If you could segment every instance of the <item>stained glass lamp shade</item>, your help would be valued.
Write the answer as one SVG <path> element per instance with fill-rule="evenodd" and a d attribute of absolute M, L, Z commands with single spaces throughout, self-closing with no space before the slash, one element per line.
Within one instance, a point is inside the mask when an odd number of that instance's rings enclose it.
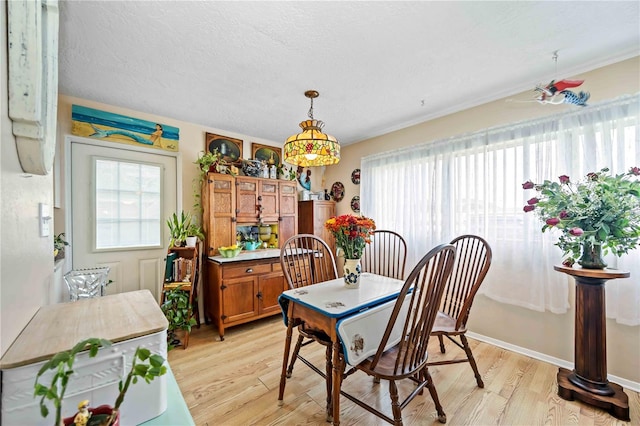
<path fill-rule="evenodd" d="M 300 133 L 289 137 L 286 141 L 283 148 L 284 154 L 284 161 L 290 164 L 304 167 L 315 166 L 323 166 L 337 164 L 340 160 L 340 144 L 335 138 L 322 132 L 322 128 L 324 125 L 323 121 L 313 119 L 313 98 L 318 97 L 318 92 L 314 91 L 308 91 L 304 94 L 311 99 L 311 107 L 309 111 L 310 120 L 305 120 L 298 125 L 304 130 Z"/>

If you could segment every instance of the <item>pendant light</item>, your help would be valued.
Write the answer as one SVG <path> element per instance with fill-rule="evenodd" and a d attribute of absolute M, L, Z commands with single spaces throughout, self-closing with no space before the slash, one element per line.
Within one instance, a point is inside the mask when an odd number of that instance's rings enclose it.
<path fill-rule="evenodd" d="M 283 148 L 284 152 L 284 161 L 290 164 L 303 167 L 316 166 L 323 166 L 337 164 L 340 160 L 340 144 L 333 136 L 322 133 L 323 121 L 313 119 L 313 99 L 319 96 L 318 92 L 314 90 L 305 91 L 305 96 L 311 100 L 311 106 L 308 113 L 310 120 L 303 121 L 298 125 L 302 128 L 303 132 L 292 136 L 286 140 Z"/>

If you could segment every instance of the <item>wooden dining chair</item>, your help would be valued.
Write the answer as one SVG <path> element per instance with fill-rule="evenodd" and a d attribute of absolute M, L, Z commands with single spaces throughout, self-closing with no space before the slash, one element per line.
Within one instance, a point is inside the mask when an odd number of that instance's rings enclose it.
<path fill-rule="evenodd" d="M 393 231 L 387 230 L 375 230 L 371 238 L 371 242 L 366 245 L 361 261 L 362 271 L 376 274 L 398 279 L 404 279 L 404 273 L 406 262 L 407 250 L 407 246 L 405 241 L 401 235 Z"/>
<path fill-rule="evenodd" d="M 299 288 L 334 279 L 338 277 L 335 259 L 331 250 L 325 241 L 315 235 L 307 234 L 301 234 L 290 237 L 281 247 L 280 261 L 283 273 L 290 289 Z M 331 392 L 332 384 L 332 341 L 325 333 L 316 331 L 302 323 L 297 325 L 299 335 L 285 375 L 281 377 L 279 399 L 282 403 L 287 378 L 291 378 L 295 361 L 299 359 L 317 373 L 325 378 L 327 385 L 327 418 L 330 422 L 332 415 Z M 309 361 L 300 355 L 300 349 L 313 342 L 318 342 L 326 347 L 326 367 L 324 373 Z M 283 359 L 283 370 L 289 361 L 286 357 L 287 350 Z"/>
<path fill-rule="evenodd" d="M 444 336 L 465 352 L 466 358 L 445 360 L 430 362 L 429 365 L 443 365 L 456 363 L 469 362 L 473 370 L 478 387 L 483 388 L 484 384 L 478 370 L 477 365 L 465 335 L 467 330 L 466 326 L 473 300 L 489 269 L 492 259 L 492 251 L 487 241 L 477 235 L 462 235 L 450 242 L 456 247 L 456 260 L 444 294 L 441 301 L 440 310 L 436 319 L 432 334 L 438 337 L 441 353 L 445 353 Z"/>
<path fill-rule="evenodd" d="M 350 368 L 343 376 L 345 378 L 359 370 L 375 378 L 389 381 L 389 393 L 391 400 L 392 418 L 351 394 L 341 390 L 341 394 L 361 407 L 394 425 L 402 425 L 401 412 L 416 395 L 421 394 L 424 387 L 428 388 L 435 405 L 439 422 L 446 423 L 446 416 L 439 401 L 437 393 L 427 366 L 427 346 L 448 276 L 451 272 L 455 255 L 454 245 L 441 245 L 434 248 L 419 261 L 406 280 L 397 298 L 382 337 L 375 353 Z M 409 379 L 415 383 L 415 389 L 400 403 L 396 380 Z M 356 315 L 367 315 L 368 311 L 364 311 Z M 344 370 L 345 364 L 343 360 L 340 367 Z M 345 350 L 355 350 L 345 346 Z"/>

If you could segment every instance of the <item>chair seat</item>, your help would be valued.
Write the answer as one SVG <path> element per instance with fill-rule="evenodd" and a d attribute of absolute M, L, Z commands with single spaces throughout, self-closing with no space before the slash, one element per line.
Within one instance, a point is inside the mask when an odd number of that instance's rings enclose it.
<path fill-rule="evenodd" d="M 402 357 L 406 350 L 403 350 L 403 354 L 398 354 L 398 346 L 395 346 L 384 352 L 374 370 L 371 369 L 371 363 L 375 356 L 371 356 L 358 365 L 358 368 L 364 371 L 368 371 L 382 378 L 392 378 L 395 380 L 415 374 L 415 370 L 395 371 L 397 359 Z M 410 347 L 409 352 L 413 351 Z M 426 359 L 424 361 L 426 365 Z"/>
<path fill-rule="evenodd" d="M 432 332 L 433 335 L 441 334 L 445 334 L 456 335 L 463 334 L 467 332 L 466 326 L 461 327 L 460 329 L 456 330 L 456 319 L 440 311 L 439 310 L 436 317 Z"/>

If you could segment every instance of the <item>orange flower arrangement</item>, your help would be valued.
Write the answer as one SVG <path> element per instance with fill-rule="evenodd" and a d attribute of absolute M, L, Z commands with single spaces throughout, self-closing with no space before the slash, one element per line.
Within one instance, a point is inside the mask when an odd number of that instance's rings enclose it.
<path fill-rule="evenodd" d="M 336 245 L 344 254 L 345 259 L 361 259 L 366 244 L 370 243 L 370 238 L 376 227 L 374 220 L 363 216 L 356 216 L 348 214 L 342 215 L 328 219 L 325 223 L 325 227 L 333 234 L 336 240 Z"/>

